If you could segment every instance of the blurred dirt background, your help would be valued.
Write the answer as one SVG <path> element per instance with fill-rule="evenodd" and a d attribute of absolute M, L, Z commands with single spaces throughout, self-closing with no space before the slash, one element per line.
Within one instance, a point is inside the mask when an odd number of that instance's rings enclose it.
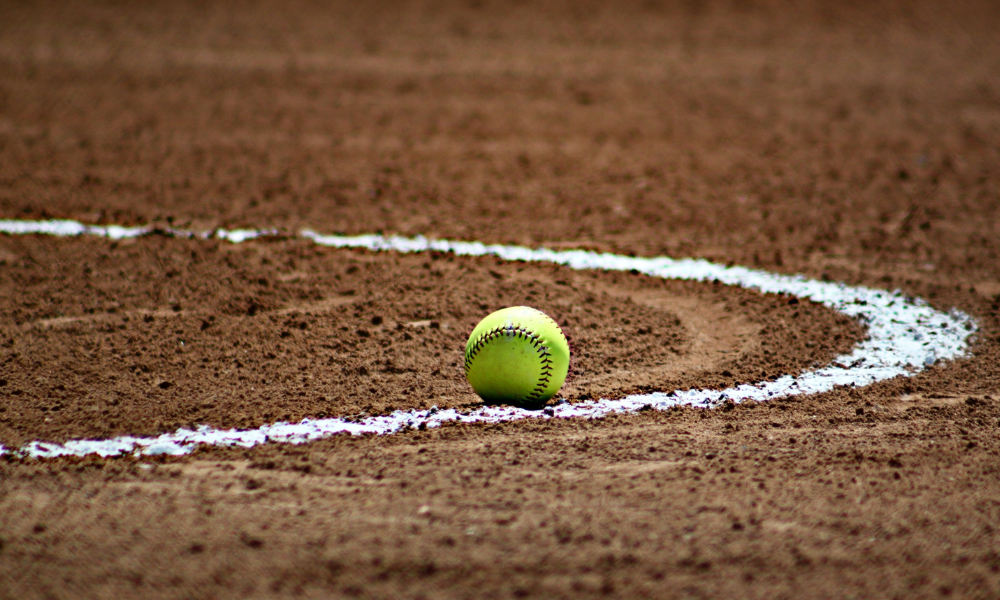
<path fill-rule="evenodd" d="M 205 449 L 182 459 L 0 460 L 0 598 L 164 597 L 518 598 L 522 597 L 997 598 L 1000 589 L 1000 9 L 992 2 L 503 2 L 272 3 L 112 3 L 8 2 L 0 6 L 0 219 L 51 218 L 198 229 L 268 226 L 280 235 L 240 246 L 155 235 L 129 241 L 0 237 L 0 442 L 11 448 L 29 441 L 167 431 L 197 423 L 244 427 L 300 417 L 383 413 L 397 408 L 475 405 L 457 367 L 465 334 L 489 310 L 523 302 L 543 308 L 564 323 L 575 353 L 568 400 L 694 385 L 723 386 L 800 371 L 852 346 L 865 332 L 821 307 L 729 288 L 431 255 L 397 256 L 317 248 L 288 237 L 304 227 L 327 233 L 386 233 L 699 258 L 906 292 L 972 314 L 980 325 L 971 356 L 906 379 L 800 399 L 714 411 L 686 409 L 603 419 L 474 426 L 243 450 Z"/>

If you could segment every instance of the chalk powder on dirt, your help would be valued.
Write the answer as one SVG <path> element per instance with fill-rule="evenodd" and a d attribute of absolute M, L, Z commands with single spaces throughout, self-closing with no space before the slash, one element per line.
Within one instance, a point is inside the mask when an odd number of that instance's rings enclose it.
<path fill-rule="evenodd" d="M 703 260 L 632 257 L 578 250 L 559 251 L 467 242 L 373 235 L 331 236 L 304 229 L 299 235 L 321 246 L 407 253 L 433 251 L 465 256 L 492 255 L 508 261 L 553 263 L 581 270 L 633 271 L 660 278 L 711 281 L 754 289 L 764 293 L 783 293 L 820 303 L 864 323 L 870 336 L 850 353 L 836 358 L 831 365 L 801 374 L 722 390 L 691 389 L 631 395 L 618 400 L 602 399 L 571 403 L 562 402 L 539 411 L 503 406 L 464 411 L 455 409 L 399 410 L 389 415 L 353 420 L 341 418 L 306 419 L 298 423 L 279 422 L 247 430 L 219 430 L 206 425 L 193 430 L 183 429 L 153 437 L 126 436 L 102 440 L 73 440 L 60 444 L 34 441 L 19 449 L 0 448 L 0 453 L 18 453 L 33 457 L 139 454 L 185 455 L 201 444 L 249 447 L 268 442 L 303 443 L 341 433 L 362 434 L 389 434 L 413 427 L 437 427 L 446 422 L 492 423 L 529 418 L 599 418 L 609 414 L 633 412 L 647 408 L 661 410 L 682 404 L 709 408 L 722 403 L 761 402 L 782 397 L 827 392 L 838 386 L 864 386 L 894 377 L 913 375 L 938 361 L 962 357 L 967 351 L 969 337 L 978 329 L 974 320 L 962 311 L 941 312 L 921 300 L 891 292 L 715 264 Z M 59 236 L 94 235 L 118 240 L 150 234 L 145 227 L 93 226 L 74 221 L 7 221 L 0 221 L 0 232 L 11 234 L 43 234 Z M 177 230 L 168 233 L 181 237 L 214 237 L 238 243 L 272 235 L 274 230 L 220 230 L 199 233 Z"/>

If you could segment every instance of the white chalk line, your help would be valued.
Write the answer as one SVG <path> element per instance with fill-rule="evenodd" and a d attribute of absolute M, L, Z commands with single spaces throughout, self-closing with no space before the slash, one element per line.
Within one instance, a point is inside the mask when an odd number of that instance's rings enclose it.
<path fill-rule="evenodd" d="M 618 400 L 602 399 L 570 404 L 563 402 L 536 412 L 509 406 L 494 406 L 465 411 L 455 409 L 401 410 L 388 415 L 352 420 L 341 418 L 306 419 L 298 423 L 280 422 L 246 430 L 219 430 L 205 424 L 193 430 L 184 428 L 154 437 L 125 436 L 101 440 L 73 440 L 61 444 L 34 441 L 17 450 L 0 447 L 0 452 L 37 458 L 88 455 L 184 455 L 203 444 L 248 447 L 270 442 L 301 444 L 339 434 L 389 434 L 415 427 L 437 427 L 446 422 L 493 423 L 530 418 L 598 418 L 613 413 L 627 413 L 647 409 L 663 410 L 678 405 L 710 407 L 729 401 L 736 403 L 827 392 L 838 386 L 863 386 L 899 376 L 912 376 L 938 361 L 964 357 L 977 324 L 970 316 L 957 310 L 945 312 L 934 309 L 923 300 L 895 292 L 858 287 L 760 271 L 737 266 L 729 267 L 702 260 L 633 257 L 579 250 L 558 251 L 482 243 L 373 235 L 348 236 L 324 235 L 305 229 L 298 236 L 323 246 L 406 253 L 436 251 L 462 256 L 495 256 L 505 260 L 553 263 L 580 270 L 635 271 L 652 277 L 700 281 L 714 281 L 770 293 L 783 293 L 822 304 L 867 325 L 869 336 L 848 354 L 838 356 L 829 366 L 776 379 L 719 390 L 694 389 L 631 395 Z M 0 233 L 69 236 L 90 235 L 114 239 L 133 238 L 153 233 L 149 227 L 93 226 L 66 220 L 40 221 L 0 220 Z M 273 230 L 219 230 L 201 233 L 165 229 L 166 234 L 184 237 L 218 238 L 237 243 L 277 233 Z"/>

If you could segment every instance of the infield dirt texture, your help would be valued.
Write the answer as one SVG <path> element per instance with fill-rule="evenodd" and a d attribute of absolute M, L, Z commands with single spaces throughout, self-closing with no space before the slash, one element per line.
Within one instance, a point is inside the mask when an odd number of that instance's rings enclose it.
<path fill-rule="evenodd" d="M 1000 598 L 1000 9 L 995 2 L 470 2 L 459 3 L 55 3 L 8 1 L 0 4 L 0 219 L 72 219 L 91 224 L 150 225 L 162 231 L 134 239 L 0 235 L 0 445 L 15 450 L 31 442 L 160 434 L 202 424 L 241 428 L 312 418 L 387 414 L 397 409 L 478 407 L 461 367 L 465 339 L 482 316 L 507 305 L 528 304 L 561 322 L 574 352 L 563 397 L 571 402 L 693 387 L 721 389 L 823 366 L 866 338 L 865 326 L 818 304 L 721 285 L 431 253 L 405 255 L 319 247 L 295 233 L 394 234 L 648 256 L 690 257 L 905 293 L 971 315 L 979 325 L 966 357 L 868 387 L 716 409 L 680 408 L 596 419 L 553 419 L 411 430 L 387 436 L 338 436 L 305 445 L 267 444 L 249 449 L 203 447 L 184 457 L 0 458 L 0 598 L 806 598 Z M 171 237 L 168 229 L 273 228 L 281 235 L 243 243 Z"/>

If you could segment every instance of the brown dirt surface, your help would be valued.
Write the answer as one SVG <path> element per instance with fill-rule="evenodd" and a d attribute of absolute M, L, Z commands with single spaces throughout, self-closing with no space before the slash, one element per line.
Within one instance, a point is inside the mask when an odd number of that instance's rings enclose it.
<path fill-rule="evenodd" d="M 466 337 L 479 318 L 502 306 L 528 303 L 562 323 L 575 353 L 564 395 L 569 401 L 695 386 L 721 387 L 801 372 L 848 349 L 865 335 L 863 327 L 814 304 L 722 286 L 436 254 L 371 253 L 318 247 L 291 235 L 304 227 L 326 233 L 385 233 L 706 259 L 904 292 L 972 315 L 980 325 L 969 357 L 864 388 L 715 410 L 685 408 L 592 420 L 532 420 L 238 449 L 201 448 L 186 458 L 0 458 L 0 598 L 225 597 L 499 598 L 551 597 L 1000 598 L 1000 66 L 1000 10 L 992 2 L 538 2 L 273 3 L 6 3 L 0 6 L 0 219 L 45 218 L 197 229 L 267 227 L 280 235 L 238 245 L 159 234 L 128 240 L 0 236 L 0 444 L 165 432 L 183 426 L 249 427 L 306 417 L 381 414 L 401 408 L 477 406 L 458 366 Z"/>
<path fill-rule="evenodd" d="M 331 250 L 300 241 L 257 242 L 243 245 L 154 235 L 137 240 L 5 238 L 0 289 L 9 302 L 0 325 L 0 362 L 5 370 L 0 401 L 0 442 L 11 448 L 32 441 L 156 434 L 204 424 L 225 428 L 250 428 L 278 420 L 383 414 L 399 409 L 472 407 L 482 404 L 466 382 L 460 365 L 465 342 L 479 318 L 504 306 L 532 305 L 548 313 L 560 323 L 572 346 L 571 373 L 560 396 L 569 400 L 618 397 L 630 392 L 728 386 L 770 378 L 822 364 L 847 351 L 864 335 L 860 325 L 819 305 L 722 286 L 663 281 L 620 273 L 578 273 L 567 268 L 509 264 L 495 259 L 458 259 L 450 255 L 393 255 Z"/>

